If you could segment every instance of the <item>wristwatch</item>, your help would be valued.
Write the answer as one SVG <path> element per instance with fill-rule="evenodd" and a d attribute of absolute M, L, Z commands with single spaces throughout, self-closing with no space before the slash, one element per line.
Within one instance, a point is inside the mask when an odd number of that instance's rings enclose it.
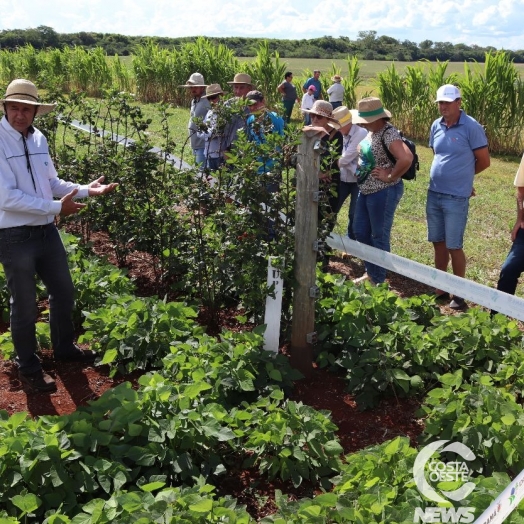
<path fill-rule="evenodd" d="M 390 172 L 387 176 L 388 181 L 391 181 L 392 177 L 392 173 Z"/>

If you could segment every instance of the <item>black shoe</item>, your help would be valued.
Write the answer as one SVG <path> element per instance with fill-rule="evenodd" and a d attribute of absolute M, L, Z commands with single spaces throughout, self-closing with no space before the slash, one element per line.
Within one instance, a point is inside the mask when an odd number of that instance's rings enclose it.
<path fill-rule="evenodd" d="M 79 362 L 90 363 L 94 362 L 97 356 L 97 353 L 93 351 L 88 349 L 84 350 L 74 345 L 74 350 L 69 353 L 62 355 L 56 355 L 55 360 L 63 362 Z"/>
<path fill-rule="evenodd" d="M 448 292 L 442 292 L 444 293 L 436 294 L 434 295 L 435 301 L 438 302 L 444 302 L 450 300 L 451 297 L 450 296 Z"/>
<path fill-rule="evenodd" d="M 451 309 L 458 310 L 464 310 L 468 308 L 468 306 L 464 299 L 460 297 L 456 296 L 454 296 L 452 301 L 450 302 L 449 306 Z"/>
<path fill-rule="evenodd" d="M 35 391 L 41 392 L 50 391 L 56 391 L 56 383 L 54 379 L 43 371 L 44 370 L 40 370 L 35 372 L 26 374 L 19 373 L 19 378 L 22 384 L 26 386 Z"/>

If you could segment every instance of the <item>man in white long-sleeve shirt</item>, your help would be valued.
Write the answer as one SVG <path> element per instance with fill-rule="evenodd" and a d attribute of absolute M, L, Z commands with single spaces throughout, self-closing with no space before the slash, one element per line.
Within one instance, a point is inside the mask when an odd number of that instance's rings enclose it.
<path fill-rule="evenodd" d="M 360 143 L 367 135 L 367 130 L 357 125 L 352 123 L 352 112 L 345 106 L 340 106 L 333 111 L 333 115 L 338 121 L 343 138 L 343 148 L 342 155 L 338 162 L 340 169 L 340 181 L 338 206 L 336 210 L 337 214 L 349 195 L 350 199 L 348 217 L 348 237 L 354 240 L 355 236 L 353 230 L 353 225 L 357 199 L 359 190 L 355 174 L 358 165 L 359 151 L 358 147 Z"/>
<path fill-rule="evenodd" d="M 43 371 L 40 361 L 36 354 L 37 346 L 35 324 L 37 315 L 35 274 L 40 277 L 49 292 L 50 329 L 55 359 L 64 361 L 93 362 L 96 355 L 93 351 L 80 349 L 74 343 L 72 312 L 74 304 L 74 290 L 65 250 L 54 222 L 56 215 L 67 216 L 78 212 L 86 205 L 75 201 L 75 198 L 101 195 L 112 191 L 118 184 L 103 185 L 103 176 L 86 186 L 60 180 L 51 159 L 46 138 L 32 125 L 35 117 L 51 112 L 56 105 L 40 103 L 35 85 L 28 80 L 18 79 L 10 83 L 0 104 L 4 114 L 0 122 L 0 262 L 3 266 L 10 295 L 10 315 L 11 331 L 21 383 L 35 391 L 51 391 L 57 388 L 54 379 Z"/>

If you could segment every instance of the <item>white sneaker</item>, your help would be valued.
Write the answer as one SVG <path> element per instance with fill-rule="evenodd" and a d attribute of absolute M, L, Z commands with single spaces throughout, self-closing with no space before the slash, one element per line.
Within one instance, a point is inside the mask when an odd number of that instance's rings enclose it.
<path fill-rule="evenodd" d="M 366 272 L 364 275 L 351 281 L 355 284 L 361 284 L 367 281 L 368 282 L 373 286 L 375 286 L 376 285 Z"/>

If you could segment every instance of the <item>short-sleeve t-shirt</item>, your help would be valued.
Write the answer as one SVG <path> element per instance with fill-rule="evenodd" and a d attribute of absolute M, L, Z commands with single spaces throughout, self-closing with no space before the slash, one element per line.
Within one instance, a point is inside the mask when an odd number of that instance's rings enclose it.
<path fill-rule="evenodd" d="M 316 90 L 314 93 L 314 96 L 315 100 L 318 100 L 321 94 L 322 87 L 321 84 L 320 80 L 313 78 L 315 77 L 310 77 L 305 83 L 304 82 L 303 89 L 307 90 L 311 85 L 315 86 Z"/>
<path fill-rule="evenodd" d="M 461 110 L 458 122 L 454 125 L 448 128 L 442 118 L 435 120 L 431 127 L 429 145 L 435 153 L 430 172 L 430 182 L 429 189 L 435 192 L 460 197 L 470 197 L 475 174 L 475 164 L 476 160 L 474 151 L 488 146 L 486 134 L 482 126 L 474 119 Z"/>
<path fill-rule="evenodd" d="M 282 96 L 282 100 L 288 101 L 292 101 L 294 102 L 297 98 L 297 93 L 296 88 L 291 82 L 285 81 L 281 84 L 281 85 L 284 91 L 284 93 Z"/>

